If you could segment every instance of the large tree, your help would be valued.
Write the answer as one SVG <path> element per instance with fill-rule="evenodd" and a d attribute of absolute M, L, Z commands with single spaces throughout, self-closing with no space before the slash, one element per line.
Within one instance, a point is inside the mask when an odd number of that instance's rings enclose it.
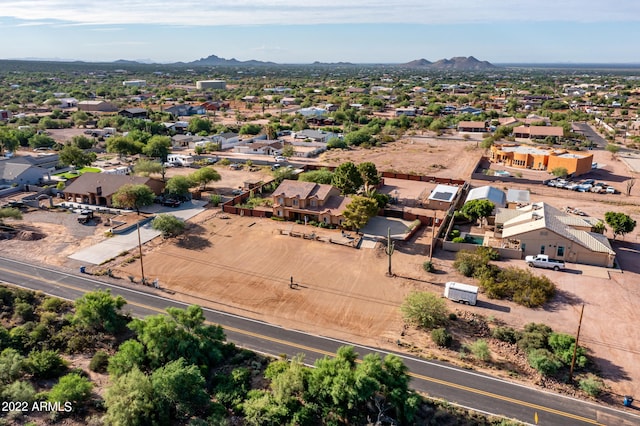
<path fill-rule="evenodd" d="M 162 162 L 166 162 L 168 154 L 171 152 L 172 143 L 171 145 L 171 138 L 167 136 L 161 136 L 157 135 L 152 137 L 146 144 L 142 151 L 146 155 L 150 157 L 159 158 Z"/>
<path fill-rule="evenodd" d="M 153 372 L 151 377 L 156 403 L 162 418 L 167 418 L 183 420 L 188 420 L 191 416 L 203 415 L 207 413 L 210 401 L 206 391 L 206 382 L 199 369 L 196 365 L 188 365 L 183 358 L 168 363 Z"/>
<path fill-rule="evenodd" d="M 364 183 L 361 175 L 354 163 L 350 162 L 345 162 L 338 166 L 334 171 L 332 181 L 332 185 L 340 189 L 343 194 L 355 194 L 362 185 Z"/>
<path fill-rule="evenodd" d="M 153 219 L 152 224 L 152 228 L 162 233 L 163 238 L 167 238 L 171 237 L 176 236 L 182 232 L 185 227 L 185 223 L 181 220 L 170 214 L 160 214 Z"/>
<path fill-rule="evenodd" d="M 107 424 L 139 426 L 157 424 L 159 420 L 153 386 L 151 379 L 137 368 L 135 368 L 114 380 L 112 385 L 107 390 L 105 396 L 105 404 L 107 411 L 106 418 Z"/>
<path fill-rule="evenodd" d="M 106 144 L 107 152 L 117 153 L 121 156 L 128 155 L 133 155 L 141 153 L 144 145 L 129 138 L 120 136 L 116 136 L 108 139 Z"/>
<path fill-rule="evenodd" d="M 201 190 L 205 190 L 208 183 L 212 182 L 219 181 L 221 178 L 220 174 L 214 169 L 210 167 L 204 167 L 199 169 L 190 175 L 190 178 L 193 182 L 201 185 Z"/>
<path fill-rule="evenodd" d="M 317 170 L 313 170 L 299 174 L 298 180 L 306 182 L 312 182 L 320 184 L 332 184 L 333 172 L 325 168 Z"/>
<path fill-rule="evenodd" d="M 11 131 L 7 128 L 0 127 L 0 155 L 3 155 L 5 151 L 9 152 L 13 152 L 20 144 L 20 142 L 13 131 Z"/>
<path fill-rule="evenodd" d="M 178 175 L 169 179 L 166 184 L 165 189 L 166 194 L 172 197 L 188 197 L 190 193 L 189 189 L 198 184 L 186 176 Z"/>
<path fill-rule="evenodd" d="M 81 324 L 89 329 L 97 331 L 106 331 L 110 333 L 114 333 L 122 329 L 127 321 L 127 317 L 122 314 L 121 309 L 126 303 L 125 299 L 121 296 L 112 296 L 109 290 L 98 290 L 87 293 L 75 301 L 75 313 L 72 321 L 77 324 Z"/>
<path fill-rule="evenodd" d="M 344 225 L 349 228 L 357 230 L 361 229 L 368 222 L 370 218 L 376 215 L 378 211 L 378 206 L 377 201 L 371 198 L 359 196 L 354 196 L 351 202 L 347 205 L 343 214 L 345 218 Z"/>
<path fill-rule="evenodd" d="M 610 227 L 614 234 L 614 239 L 619 235 L 623 236 L 627 233 L 631 232 L 635 229 L 636 221 L 629 216 L 623 213 L 619 212 L 614 212 L 610 211 L 605 213 L 605 221 Z"/>
<path fill-rule="evenodd" d="M 155 196 L 154 192 L 147 185 L 141 184 L 126 184 L 113 194 L 112 199 L 113 205 L 116 207 L 130 209 L 135 209 L 138 214 L 140 213 L 140 208 L 153 204 Z"/>
<path fill-rule="evenodd" d="M 134 173 L 138 175 L 144 176 L 148 176 L 151 174 L 156 174 L 156 173 L 164 175 L 164 169 L 162 164 L 157 161 L 140 159 L 135 165 L 134 168 Z"/>
<path fill-rule="evenodd" d="M 380 182 L 380 176 L 377 169 L 375 164 L 371 162 L 365 162 L 358 164 L 357 168 L 362 178 L 366 193 L 370 187 L 378 185 Z"/>
<path fill-rule="evenodd" d="M 494 203 L 488 200 L 484 199 L 475 199 L 477 200 L 472 200 L 465 203 L 461 210 L 462 214 L 472 220 L 476 220 L 480 219 L 482 226 L 482 220 L 487 217 L 491 215 L 495 207 Z"/>
<path fill-rule="evenodd" d="M 447 310 L 445 301 L 441 298 L 430 292 L 415 292 L 406 297 L 401 307 L 403 315 L 406 321 L 415 325 L 421 328 L 430 329 L 434 328 L 446 321 Z"/>
<path fill-rule="evenodd" d="M 90 165 L 97 158 L 95 152 L 86 152 L 78 147 L 74 145 L 65 145 L 63 149 L 59 153 L 59 159 L 62 164 L 67 165 L 72 165 L 77 168 L 81 168 Z"/>

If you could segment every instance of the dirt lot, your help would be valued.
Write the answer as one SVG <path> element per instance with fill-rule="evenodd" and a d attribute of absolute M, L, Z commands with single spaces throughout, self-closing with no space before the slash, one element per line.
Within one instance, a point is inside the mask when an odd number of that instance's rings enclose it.
<path fill-rule="evenodd" d="M 346 161 L 352 161 L 356 164 L 367 161 L 373 162 L 380 171 L 390 171 L 457 179 L 467 179 L 480 158 L 484 150 L 476 147 L 476 142 L 458 139 L 436 139 L 424 136 L 412 136 L 383 146 L 368 149 L 360 148 L 349 150 L 330 150 L 318 157 L 320 162 L 336 165 Z"/>
<path fill-rule="evenodd" d="M 426 229 L 409 243 L 398 244 L 393 260 L 394 278 L 385 276 L 387 260 L 381 248 L 365 250 L 280 235 L 278 228 L 302 230 L 302 225 L 242 217 L 221 218 L 217 210 L 210 209 L 193 218 L 187 235 L 179 240 L 163 243 L 157 239 L 146 246 L 145 271 L 149 276 L 159 277 L 161 285 L 174 290 L 179 298 L 286 326 L 372 345 L 397 349 L 397 339 L 410 346 L 415 344 L 424 356 L 448 357 L 454 362 L 460 363 L 457 352 L 440 353 L 418 332 L 404 329 L 398 308 L 406 294 L 415 289 L 441 292 L 446 281 L 465 280 L 451 269 L 452 253 L 437 251 L 434 259 L 439 273 L 427 274 L 421 269 L 429 249 L 430 229 Z M 605 273 L 587 268 L 568 272 L 535 271 L 549 275 L 559 287 L 560 295 L 553 303 L 541 310 L 524 309 L 512 303 L 485 299 L 476 307 L 464 307 L 451 303 L 450 308 L 459 312 L 462 317 L 477 314 L 515 326 L 533 321 L 546 323 L 557 331 L 575 333 L 581 305 L 586 304 L 581 339 L 593 353 L 613 394 L 634 394 L 633 386 L 640 378 L 640 367 L 637 362 L 640 346 L 637 329 L 640 307 L 637 285 L 640 274 L 638 229 L 614 246 L 622 272 Z M 393 169 L 455 178 L 468 176 L 480 154 L 472 141 L 420 140 L 396 142 L 388 148 L 331 153 L 330 161 L 375 161 L 380 169 Z M 39 241 L 2 241 L 2 252 L 15 257 L 28 252 L 32 260 L 73 267 L 65 255 L 101 238 L 99 228 L 87 236 L 76 234 L 77 223 L 59 223 L 46 217 L 26 215 L 25 220 L 31 226 L 43 229 L 48 237 Z M 570 192 L 529 183 L 507 185 L 532 189 L 532 201 L 545 201 L 558 208 L 569 205 L 601 218 L 607 210 L 622 211 L 637 218 L 640 211 L 639 187 L 634 188 L 632 197 Z M 223 181 L 211 185 L 224 192 L 263 172 L 233 171 L 218 165 Z M 622 161 L 611 161 L 609 153 L 596 152 L 610 182 L 622 182 L 630 176 Z M 122 276 L 139 274 L 138 262 L 125 266 L 115 265 L 116 273 Z M 507 366 L 508 357 L 493 345 L 494 358 Z M 299 286 L 293 290 L 288 287 L 291 276 Z M 186 173 L 193 170 L 175 168 L 169 173 Z"/>

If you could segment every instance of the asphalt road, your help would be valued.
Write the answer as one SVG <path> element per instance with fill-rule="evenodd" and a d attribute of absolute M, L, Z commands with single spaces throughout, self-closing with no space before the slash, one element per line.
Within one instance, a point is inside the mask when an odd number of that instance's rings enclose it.
<path fill-rule="evenodd" d="M 599 147 L 599 148 L 603 148 L 607 145 L 607 141 L 601 136 L 587 123 L 573 123 L 588 139 Z"/>
<path fill-rule="evenodd" d="M 591 424 L 614 425 L 640 425 L 640 416 L 627 412 L 538 390 L 471 371 L 454 368 L 446 364 L 423 360 L 397 353 L 409 368 L 412 379 L 412 387 L 431 396 L 482 412 L 519 420 L 526 423 L 548 425 L 576 425 Z M 183 308 L 187 305 L 170 299 L 170 295 L 147 287 L 136 289 L 118 286 L 113 283 L 94 279 L 88 276 L 63 272 L 50 267 L 39 266 L 0 257 L 0 281 L 35 290 L 73 301 L 88 291 L 110 288 L 113 295 L 122 295 L 128 302 L 125 307 L 132 315 L 142 317 L 159 313 L 171 306 Z M 306 363 L 311 364 L 317 359 L 327 356 L 333 356 L 339 347 L 348 344 L 354 346 L 361 357 L 369 353 L 377 353 L 383 355 L 389 352 L 343 341 L 279 327 L 259 321 L 204 308 L 206 320 L 224 327 L 228 340 L 242 347 L 262 353 L 277 356 L 281 354 L 294 355 L 304 353 Z"/>

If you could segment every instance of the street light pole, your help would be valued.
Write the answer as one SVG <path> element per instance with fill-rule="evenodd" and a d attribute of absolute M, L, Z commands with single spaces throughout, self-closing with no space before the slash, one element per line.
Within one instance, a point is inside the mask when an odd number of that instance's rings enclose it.
<path fill-rule="evenodd" d="M 140 231 L 140 227 L 138 222 L 137 224 L 137 231 L 139 247 L 139 251 L 141 270 L 142 279 L 141 283 L 144 285 L 145 283 L 145 279 L 143 261 L 143 256 L 142 249 Z"/>

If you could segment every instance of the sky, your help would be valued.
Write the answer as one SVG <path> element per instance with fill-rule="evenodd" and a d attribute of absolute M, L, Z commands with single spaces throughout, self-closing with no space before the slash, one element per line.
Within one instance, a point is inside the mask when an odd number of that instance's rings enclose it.
<path fill-rule="evenodd" d="M 286 64 L 299 64 L 316 62 L 403 63 L 422 58 L 433 61 L 456 56 L 471 56 L 494 63 L 640 63 L 640 1 L 636 0 L 318 0 L 60 0 L 0 0 L 0 59 L 47 59 L 103 62 L 121 59 L 163 63 L 182 61 L 188 62 L 212 55 L 228 59 L 269 61 Z"/>

